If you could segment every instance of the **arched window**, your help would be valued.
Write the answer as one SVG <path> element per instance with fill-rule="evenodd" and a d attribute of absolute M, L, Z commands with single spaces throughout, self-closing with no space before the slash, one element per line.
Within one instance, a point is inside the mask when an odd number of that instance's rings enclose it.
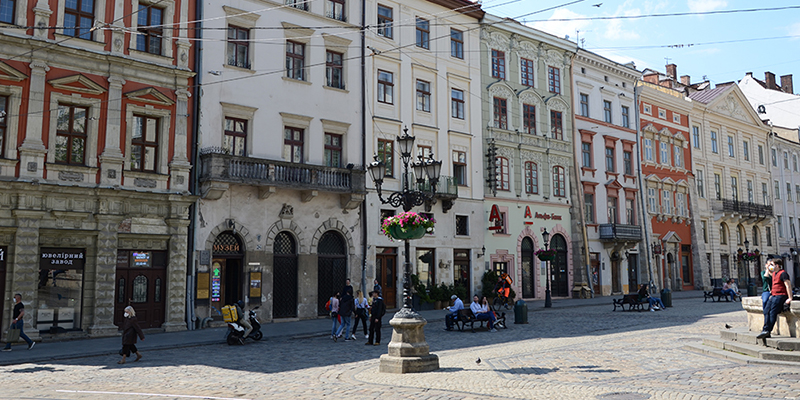
<path fill-rule="evenodd" d="M 727 227 L 724 223 L 720 223 L 720 244 L 727 244 Z"/>
<path fill-rule="evenodd" d="M 528 236 L 522 239 L 521 248 L 521 253 L 522 285 L 523 298 L 531 298 L 535 297 L 535 287 L 534 276 L 536 272 L 534 258 L 534 246 L 533 241 Z"/>
<path fill-rule="evenodd" d="M 744 242 L 746 237 L 745 231 L 743 226 L 738 224 L 737 229 L 737 245 L 743 245 Z"/>
<path fill-rule="evenodd" d="M 560 166 L 554 166 L 553 169 L 553 196 L 558 197 L 566 197 L 566 180 L 565 175 L 564 168 Z"/>
<path fill-rule="evenodd" d="M 298 263 L 296 242 L 293 236 L 287 232 L 280 232 L 275 237 L 273 250 L 274 254 L 273 263 L 273 318 L 290 318 L 297 317 L 297 273 Z"/>
<path fill-rule="evenodd" d="M 510 191 L 509 170 L 509 162 L 507 158 L 503 157 L 496 157 L 496 189 L 506 191 Z"/>
<path fill-rule="evenodd" d="M 531 194 L 539 194 L 538 181 L 538 167 L 536 163 L 532 162 L 525 162 L 525 189 L 526 193 Z"/>

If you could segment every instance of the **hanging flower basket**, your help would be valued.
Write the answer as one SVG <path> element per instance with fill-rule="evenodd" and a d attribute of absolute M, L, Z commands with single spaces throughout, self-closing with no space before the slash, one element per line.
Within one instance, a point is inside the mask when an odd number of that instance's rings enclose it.
<path fill-rule="evenodd" d="M 740 255 L 740 260 L 749 262 L 752 261 L 756 261 L 758 258 L 758 254 L 753 252 L 749 252 L 751 253 L 744 253 Z"/>
<path fill-rule="evenodd" d="M 555 259 L 556 251 L 551 249 L 549 250 L 545 250 L 539 249 L 541 250 L 537 250 L 534 254 L 535 255 L 542 261 L 552 261 Z"/>
<path fill-rule="evenodd" d="M 434 232 L 434 221 L 414 212 L 405 212 L 385 219 L 382 224 L 382 230 L 385 235 L 391 239 L 396 240 L 406 240 L 422 238 L 426 233 L 431 234 Z"/>

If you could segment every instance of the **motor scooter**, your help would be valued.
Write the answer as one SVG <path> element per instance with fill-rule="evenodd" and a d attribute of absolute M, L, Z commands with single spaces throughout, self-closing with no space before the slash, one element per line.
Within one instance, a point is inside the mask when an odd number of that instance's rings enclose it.
<path fill-rule="evenodd" d="M 228 330 L 226 334 L 226 341 L 228 345 L 243 344 L 245 339 L 243 336 L 246 328 L 235 322 L 228 322 Z M 256 314 L 255 310 L 260 307 L 256 307 L 248 311 L 247 311 L 250 323 L 253 329 L 247 338 L 250 338 L 257 341 L 261 340 L 264 334 L 260 331 L 261 326 Z"/>

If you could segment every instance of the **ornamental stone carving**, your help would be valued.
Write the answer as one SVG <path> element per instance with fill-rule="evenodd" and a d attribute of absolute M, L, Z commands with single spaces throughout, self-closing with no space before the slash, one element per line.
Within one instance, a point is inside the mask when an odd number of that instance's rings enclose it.
<path fill-rule="evenodd" d="M 559 98 L 553 98 L 548 101 L 548 103 L 549 109 L 562 112 L 566 112 L 570 109 L 569 108 L 568 104 L 563 100 Z"/>
<path fill-rule="evenodd" d="M 536 92 L 531 89 L 526 89 L 520 92 L 518 96 L 521 102 L 527 104 L 534 105 L 538 106 L 542 104 L 542 100 L 540 96 Z"/>
<path fill-rule="evenodd" d="M 498 50 L 504 51 L 508 51 L 511 43 L 511 41 L 509 37 L 499 32 L 493 32 L 486 29 L 481 29 L 481 39 L 488 44 L 489 47 Z"/>
<path fill-rule="evenodd" d="M 723 103 L 714 108 L 716 111 L 742 121 L 747 121 L 747 117 L 742 109 L 740 104 L 736 97 L 732 94 L 729 94 L 725 99 Z"/>
<path fill-rule="evenodd" d="M 141 178 L 135 178 L 134 181 L 134 185 L 138 187 L 152 188 L 156 188 L 157 186 L 157 181 L 153 179 Z"/>
<path fill-rule="evenodd" d="M 493 97 L 501 97 L 511 99 L 515 96 L 511 89 L 501 82 L 499 82 L 489 87 L 489 94 Z"/>
<path fill-rule="evenodd" d="M 58 178 L 59 176 L 59 180 L 66 181 L 79 182 L 83 182 L 84 176 L 82 173 L 77 172 L 63 171 L 59 171 Z"/>
<path fill-rule="evenodd" d="M 565 56 L 561 52 L 554 50 L 548 50 L 546 53 L 546 57 L 547 63 L 553 66 L 560 67 L 564 67 L 567 65 L 565 61 Z"/>
<path fill-rule="evenodd" d="M 519 57 L 521 57 L 536 61 L 538 58 L 539 51 L 536 45 L 531 42 L 525 41 L 519 41 L 517 45 L 515 50 Z"/>

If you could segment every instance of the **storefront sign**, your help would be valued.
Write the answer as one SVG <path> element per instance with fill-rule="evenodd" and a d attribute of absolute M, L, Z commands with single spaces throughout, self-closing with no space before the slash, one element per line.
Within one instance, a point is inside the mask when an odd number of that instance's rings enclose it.
<path fill-rule="evenodd" d="M 562 216 L 552 213 L 549 214 L 545 213 L 543 214 L 536 212 L 534 218 L 538 219 L 551 220 L 562 220 Z"/>
<path fill-rule="evenodd" d="M 133 267 L 151 267 L 151 252 L 132 252 L 133 263 Z"/>
<path fill-rule="evenodd" d="M 40 258 L 40 268 L 45 269 L 83 269 L 85 262 L 85 253 L 84 249 L 54 248 L 42 248 Z"/>
<path fill-rule="evenodd" d="M 212 302 L 219 302 L 221 293 L 221 269 L 219 264 L 215 264 L 212 269 L 211 292 L 211 298 Z"/>
<path fill-rule="evenodd" d="M 490 214 L 489 220 L 492 224 L 487 228 L 490 230 L 503 230 L 503 224 L 502 217 L 496 204 L 492 206 Z"/>

